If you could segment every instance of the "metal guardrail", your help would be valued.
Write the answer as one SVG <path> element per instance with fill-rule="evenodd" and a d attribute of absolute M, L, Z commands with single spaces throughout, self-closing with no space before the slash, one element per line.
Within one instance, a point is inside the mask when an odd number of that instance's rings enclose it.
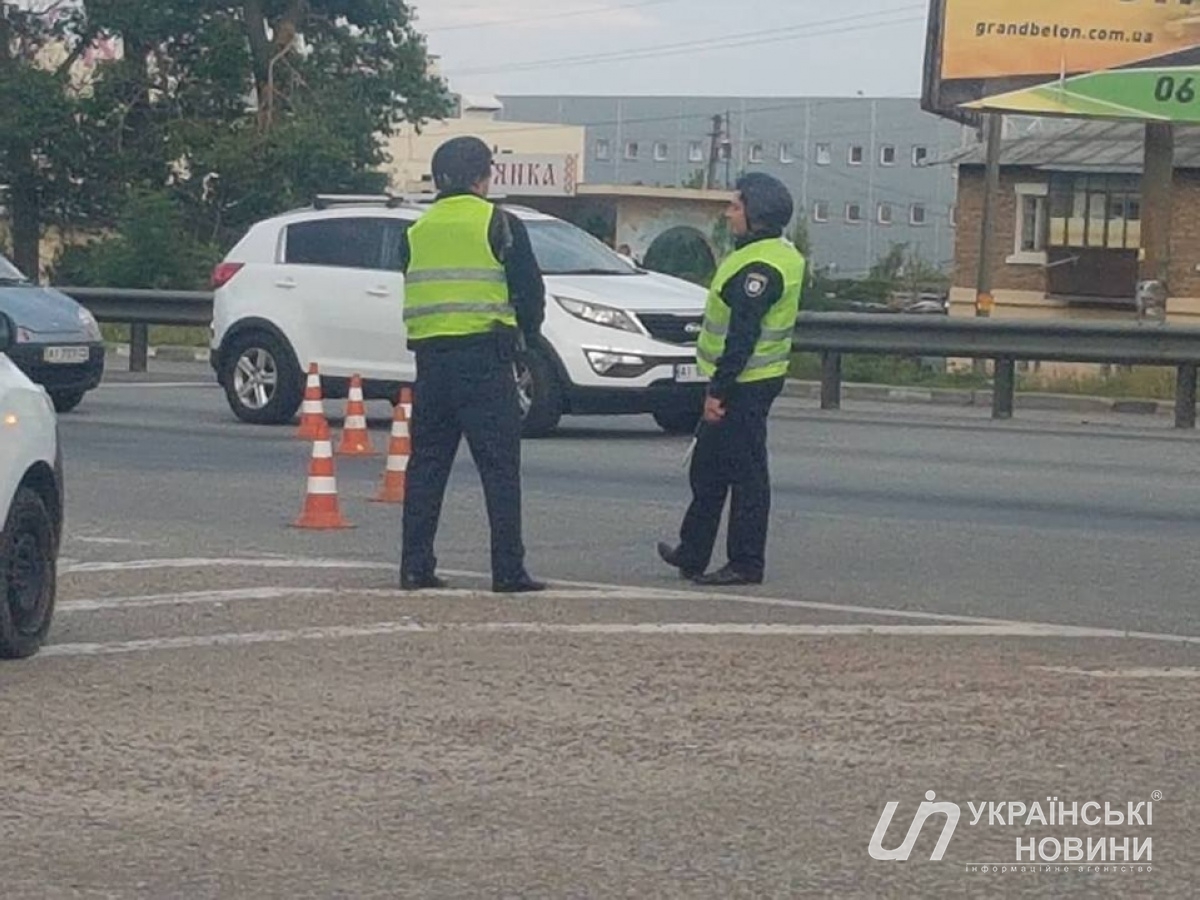
<path fill-rule="evenodd" d="M 1196 428 L 1197 372 L 1200 367 L 1200 328 L 1147 323 L 1037 321 L 926 316 L 892 316 L 846 313 L 801 313 L 793 349 L 822 354 L 822 409 L 840 409 L 842 381 L 842 358 L 847 353 L 994 360 L 993 418 L 1012 418 L 1015 395 L 1015 365 L 1018 360 L 1165 366 L 1177 368 L 1175 424 L 1179 428 Z M 145 371 L 148 330 L 150 324 L 204 326 L 212 322 L 212 293 L 195 292 L 59 287 L 92 311 L 99 321 L 131 324 L 131 371 Z"/>
<path fill-rule="evenodd" d="M 100 323 L 130 324 L 130 371 L 146 372 L 149 342 L 148 329 L 149 325 L 206 326 L 211 324 L 213 309 L 213 293 L 203 292 L 85 287 L 55 287 L 90 310 Z"/>
<path fill-rule="evenodd" d="M 884 316 L 838 313 L 802 313 L 799 319 L 793 349 L 822 354 L 822 409 L 840 409 L 843 355 L 847 353 L 983 359 L 994 360 L 993 418 L 1008 419 L 1013 415 L 1015 391 L 1015 365 L 1017 361 L 1051 361 L 1175 367 L 1177 371 L 1175 422 L 1178 428 L 1196 427 L 1197 370 L 1200 365 L 1200 328 L 1148 323 L 1092 322 L 1088 323 L 921 316 Z"/>

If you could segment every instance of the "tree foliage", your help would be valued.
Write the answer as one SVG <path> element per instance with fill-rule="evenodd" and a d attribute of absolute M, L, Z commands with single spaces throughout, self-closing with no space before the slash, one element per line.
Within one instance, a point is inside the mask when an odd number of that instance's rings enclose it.
<path fill-rule="evenodd" d="M 36 255 L 37 239 L 17 232 L 18 193 L 29 193 L 35 230 L 61 220 L 83 229 L 129 229 L 129 213 L 153 199 L 157 216 L 166 214 L 160 203 L 170 204 L 176 225 L 195 247 L 228 246 L 253 221 L 307 201 L 314 192 L 379 190 L 384 187 L 385 140 L 400 122 L 419 122 L 448 114 L 451 102 L 443 81 L 430 75 L 424 39 L 413 29 L 410 8 L 400 0 L 176 0 L 166 4 L 139 0 L 83 0 L 80 5 L 26 13 L 0 2 L 0 94 L 0 182 L 9 184 L 17 257 Z M 78 63 L 105 40 L 120 48 L 116 58 L 95 62 L 82 80 Z M 52 69 L 37 52 L 50 45 L 71 56 Z"/>

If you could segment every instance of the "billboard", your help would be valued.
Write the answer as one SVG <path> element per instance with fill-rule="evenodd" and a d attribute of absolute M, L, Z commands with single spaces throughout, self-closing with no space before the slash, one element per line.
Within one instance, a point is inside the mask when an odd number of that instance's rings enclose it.
<path fill-rule="evenodd" d="M 993 111 L 1038 115 L 1187 122 L 1200 122 L 1200 4 L 1188 0 L 931 0 L 922 106 L 929 111 L 973 123 L 980 112 Z"/>

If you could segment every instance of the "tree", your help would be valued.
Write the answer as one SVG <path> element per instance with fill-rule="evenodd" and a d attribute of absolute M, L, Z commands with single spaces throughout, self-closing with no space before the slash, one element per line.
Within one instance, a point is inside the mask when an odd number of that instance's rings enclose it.
<path fill-rule="evenodd" d="M 76 105 L 67 77 L 83 46 L 78 36 L 79 14 L 58 4 L 35 4 L 27 10 L 9 2 L 0 2 L 0 185 L 7 186 L 7 205 L 10 211 L 14 263 L 34 280 L 40 273 L 39 247 L 43 223 L 48 219 L 65 217 L 77 180 L 77 169 L 83 150 L 76 125 Z M 60 48 L 63 57 L 56 63 L 51 63 L 53 48 Z"/>
<path fill-rule="evenodd" d="M 255 220 L 309 200 L 318 191 L 380 191 L 386 186 L 384 141 L 398 123 L 448 115 L 452 105 L 444 82 L 429 74 L 425 41 L 412 29 L 410 7 L 399 0 L 179 0 L 165 5 L 139 0 L 86 0 L 77 30 L 84 42 L 101 35 L 120 41 L 122 57 L 96 67 L 91 88 L 80 104 L 78 118 L 86 149 L 74 162 L 86 170 L 78 196 L 87 199 L 87 214 L 78 218 L 91 228 L 127 227 L 130 199 L 152 195 L 169 202 L 179 214 L 179 224 L 197 245 L 227 245 Z"/>

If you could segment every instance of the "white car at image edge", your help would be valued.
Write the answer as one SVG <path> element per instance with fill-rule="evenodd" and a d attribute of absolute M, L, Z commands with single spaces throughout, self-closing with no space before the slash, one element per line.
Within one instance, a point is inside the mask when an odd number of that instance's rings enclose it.
<path fill-rule="evenodd" d="M 6 354 L 15 343 L 15 327 L 8 317 L 0 313 L 0 529 L 0 659 L 26 658 L 37 653 L 48 633 L 53 616 L 57 587 L 56 575 L 63 520 L 63 479 L 57 417 L 52 399 L 43 387 L 31 381 Z"/>
<path fill-rule="evenodd" d="M 397 258 L 400 235 L 428 209 L 428 202 L 366 197 L 318 197 L 313 206 L 255 223 L 215 269 L 211 362 L 236 417 L 259 425 L 291 422 L 302 401 L 306 373 L 311 362 L 318 365 L 325 397 L 345 397 L 350 376 L 361 375 L 366 398 L 395 401 L 400 386 L 415 381 L 415 359 L 408 349 L 403 318 L 404 280 Z M 516 370 L 525 436 L 544 436 L 554 431 L 563 415 L 651 414 L 664 431 L 690 434 L 701 415 L 705 382 L 695 366 L 695 349 L 706 300 L 706 289 L 680 279 L 642 270 L 575 225 L 533 210 L 505 205 L 526 226 L 547 287 L 546 312 L 540 338 Z"/>

